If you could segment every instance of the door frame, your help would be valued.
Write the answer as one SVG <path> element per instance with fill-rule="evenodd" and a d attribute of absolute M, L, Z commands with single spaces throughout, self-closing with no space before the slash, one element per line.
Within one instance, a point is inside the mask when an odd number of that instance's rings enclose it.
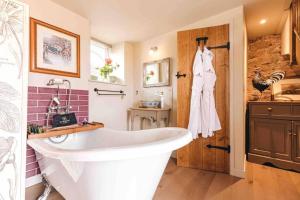
<path fill-rule="evenodd" d="M 229 118 L 229 124 L 230 144 L 231 148 L 230 159 L 230 175 L 236 176 L 241 178 L 245 178 L 245 167 L 246 161 L 245 144 L 246 128 L 247 92 L 246 94 L 247 88 L 247 36 L 246 30 L 244 26 L 244 18 L 242 13 L 242 17 L 240 19 L 236 18 L 232 19 L 229 24 L 229 36 L 231 43 L 231 48 L 229 54 L 229 111 L 230 109 Z"/>

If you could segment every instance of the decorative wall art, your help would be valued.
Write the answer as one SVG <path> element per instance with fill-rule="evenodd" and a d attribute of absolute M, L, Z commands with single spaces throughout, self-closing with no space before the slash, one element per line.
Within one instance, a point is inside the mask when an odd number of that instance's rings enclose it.
<path fill-rule="evenodd" d="M 25 41 L 28 41 L 28 29 L 29 21 L 28 6 L 15 0 L 0 0 L 0 187 L 0 200 L 19 200 L 24 199 L 25 161 L 25 154 L 23 158 L 21 157 L 26 150 L 26 115 L 27 85 L 27 76 L 28 72 L 27 68 L 28 64 L 28 55 L 26 54 L 28 45 Z"/>
<path fill-rule="evenodd" d="M 16 105 L 10 102 L 16 100 L 19 98 L 19 92 L 10 85 L 6 83 L 0 81 L 0 129 L 1 129 L 8 132 L 15 133 L 19 131 L 20 115 L 20 111 Z"/>
<path fill-rule="evenodd" d="M 13 137 L 6 138 L 2 137 L 0 137 L 0 173 L 2 173 L 2 177 L 1 175 L 2 180 L 4 180 L 9 184 L 4 184 L 5 191 L 0 193 L 0 199 L 3 200 L 8 199 L 12 200 L 16 199 L 17 187 L 18 176 L 15 151 L 16 143 L 16 139 Z M 5 196 L 10 198 L 4 198 Z"/>
<path fill-rule="evenodd" d="M 30 20 L 30 71 L 33 72 L 50 74 L 80 78 L 80 36 L 60 28 L 32 18 Z"/>

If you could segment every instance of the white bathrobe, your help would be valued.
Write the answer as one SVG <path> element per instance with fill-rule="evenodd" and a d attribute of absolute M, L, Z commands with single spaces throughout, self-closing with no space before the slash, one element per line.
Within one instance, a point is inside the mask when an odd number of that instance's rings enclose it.
<path fill-rule="evenodd" d="M 193 134 L 193 138 L 196 139 L 201 132 L 202 137 L 206 138 L 211 136 L 215 133 L 213 132 L 221 129 L 220 123 L 217 112 L 216 113 L 214 94 L 214 89 L 216 78 L 215 71 L 212 64 L 213 54 L 205 47 L 203 53 L 199 47 L 197 50 L 193 66 L 193 80 L 192 93 L 190 107 L 190 115 L 188 129 Z"/>

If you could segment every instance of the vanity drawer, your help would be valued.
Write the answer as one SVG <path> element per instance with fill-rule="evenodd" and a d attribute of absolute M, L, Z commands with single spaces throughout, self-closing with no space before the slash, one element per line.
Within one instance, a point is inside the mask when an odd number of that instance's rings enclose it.
<path fill-rule="evenodd" d="M 157 117 L 157 112 L 155 111 L 147 111 L 147 112 L 140 110 L 134 110 L 133 115 L 135 117 L 148 118 L 152 118 L 156 119 Z"/>
<path fill-rule="evenodd" d="M 286 116 L 291 116 L 292 114 L 292 112 L 291 105 L 283 105 L 265 104 L 260 104 L 258 105 L 251 105 L 250 109 L 250 113 L 251 115 L 262 116 L 271 116 L 275 117 Z M 299 113 L 300 111 L 300 110 L 298 111 Z"/>

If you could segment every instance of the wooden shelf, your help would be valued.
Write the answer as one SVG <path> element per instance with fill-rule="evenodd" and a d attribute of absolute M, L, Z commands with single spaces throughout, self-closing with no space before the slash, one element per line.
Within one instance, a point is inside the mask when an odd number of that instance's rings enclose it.
<path fill-rule="evenodd" d="M 28 139 L 46 138 L 58 136 L 69 134 L 72 134 L 80 132 L 88 131 L 93 130 L 104 127 L 104 124 L 102 123 L 94 122 L 92 123 L 84 126 L 82 125 L 74 125 L 66 127 L 62 127 L 50 130 L 40 134 L 28 134 Z"/>

